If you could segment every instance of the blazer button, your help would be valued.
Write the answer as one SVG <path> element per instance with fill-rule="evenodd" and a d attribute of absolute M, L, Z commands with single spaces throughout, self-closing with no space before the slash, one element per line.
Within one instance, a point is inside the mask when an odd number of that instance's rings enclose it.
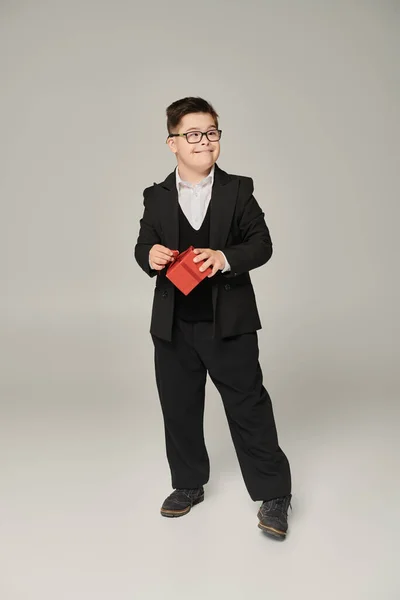
<path fill-rule="evenodd" d="M 166 298 L 168 296 L 168 292 L 167 290 L 163 290 L 162 295 L 163 298 Z"/>
<path fill-rule="evenodd" d="M 225 284 L 224 289 L 225 287 L 225 290 L 229 291 L 231 288 L 230 284 Z"/>

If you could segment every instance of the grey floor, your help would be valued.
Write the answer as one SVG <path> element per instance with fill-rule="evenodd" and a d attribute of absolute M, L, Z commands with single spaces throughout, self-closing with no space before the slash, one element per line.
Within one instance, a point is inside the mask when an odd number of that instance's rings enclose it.
<path fill-rule="evenodd" d="M 160 503 L 171 490 L 160 412 L 152 368 L 152 348 L 149 336 L 136 337 L 138 324 L 124 320 L 76 318 L 69 326 L 37 320 L 35 325 L 24 323 L 1 331 L 7 353 L 3 355 L 1 439 L 1 486 L 0 587 L 2 600 L 49 599 L 55 600 L 106 599 L 240 599 L 251 596 L 281 599 L 336 600 L 395 600 L 400 597 L 399 556 L 399 422 L 398 399 L 389 385 L 385 387 L 378 373 L 341 372 L 334 365 L 329 374 L 305 357 L 293 368 L 297 347 L 270 346 L 265 333 L 260 333 L 261 360 L 267 386 L 273 399 L 281 444 L 291 459 L 294 493 L 289 535 L 284 544 L 270 540 L 257 527 L 257 506 L 248 496 L 239 469 L 220 400 L 212 384 L 208 384 L 205 425 L 207 444 L 211 461 L 211 476 L 205 501 L 181 519 L 163 519 L 159 513 Z"/>

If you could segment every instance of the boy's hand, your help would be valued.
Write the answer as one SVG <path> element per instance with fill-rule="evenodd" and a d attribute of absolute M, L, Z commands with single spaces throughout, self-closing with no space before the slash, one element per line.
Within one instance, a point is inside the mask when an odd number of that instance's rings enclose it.
<path fill-rule="evenodd" d="M 149 259 L 151 267 L 155 270 L 159 271 L 166 267 L 164 266 L 174 260 L 173 251 L 159 244 L 155 244 L 150 250 L 149 255 Z"/>
<path fill-rule="evenodd" d="M 222 270 L 225 266 L 225 260 L 223 255 L 220 251 L 216 251 L 208 248 L 197 248 L 193 251 L 198 255 L 192 260 L 196 263 L 205 260 L 204 264 L 198 269 L 202 272 L 205 271 L 208 267 L 212 266 L 212 272 L 208 275 L 208 279 L 216 274 L 218 270 Z"/>

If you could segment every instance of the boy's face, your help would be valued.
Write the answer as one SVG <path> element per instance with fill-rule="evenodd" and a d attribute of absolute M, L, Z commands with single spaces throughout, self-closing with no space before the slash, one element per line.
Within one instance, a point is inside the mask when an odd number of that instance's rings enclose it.
<path fill-rule="evenodd" d="M 187 142 L 186 137 L 176 137 L 168 138 L 168 144 L 170 148 L 177 156 L 178 164 L 182 164 L 188 169 L 201 173 L 211 168 L 218 158 L 220 153 L 220 142 L 216 141 L 210 142 L 204 134 L 200 142 L 192 143 Z M 172 133 L 187 133 L 191 131 L 196 131 L 205 132 L 212 129 L 217 129 L 213 117 L 207 113 L 191 113 L 184 116 L 181 120 L 177 129 Z"/>

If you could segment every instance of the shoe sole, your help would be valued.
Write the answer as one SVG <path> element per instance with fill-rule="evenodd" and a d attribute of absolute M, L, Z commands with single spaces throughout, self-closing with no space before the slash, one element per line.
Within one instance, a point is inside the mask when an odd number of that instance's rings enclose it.
<path fill-rule="evenodd" d="M 259 522 L 258 526 L 263 532 L 269 536 L 275 538 L 273 539 L 278 539 L 282 540 L 286 538 L 286 532 L 282 531 L 283 530 L 278 530 L 272 527 L 268 526 L 265 525 L 260 522 Z"/>
<path fill-rule="evenodd" d="M 192 505 L 187 507 L 186 509 L 180 510 L 172 510 L 164 509 L 164 510 L 161 508 L 160 512 L 162 516 L 167 517 L 178 517 L 183 516 L 189 512 L 190 512 L 191 508 L 197 504 L 198 504 L 204 500 L 204 495 L 194 501 Z"/>

